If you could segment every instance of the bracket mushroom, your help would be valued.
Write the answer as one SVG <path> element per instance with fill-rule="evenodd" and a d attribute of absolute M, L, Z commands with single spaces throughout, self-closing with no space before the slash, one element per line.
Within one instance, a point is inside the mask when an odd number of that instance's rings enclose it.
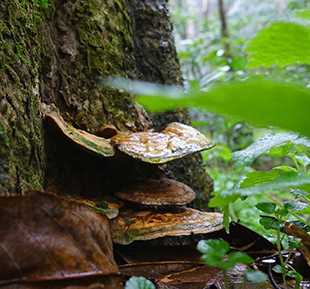
<path fill-rule="evenodd" d="M 184 236 L 194 234 L 204 234 L 217 231 L 223 229 L 223 215 L 220 213 L 215 213 L 203 212 L 189 208 L 182 208 L 181 212 L 175 213 L 167 212 L 163 212 L 156 210 L 140 211 L 126 210 L 122 210 L 118 216 L 111 221 L 112 242 L 124 245 L 128 245 L 134 241 L 143 240 L 149 240 L 167 236 Z"/>
<path fill-rule="evenodd" d="M 111 144 L 123 152 L 133 157 L 149 163 L 160 164 L 168 162 L 175 159 L 181 158 L 188 154 L 190 154 L 204 150 L 211 149 L 215 145 L 213 141 L 207 138 L 197 130 L 187 125 L 175 122 L 168 125 L 163 131 L 159 133 L 147 131 L 146 132 L 126 133 L 118 134 L 111 138 Z"/>
<path fill-rule="evenodd" d="M 167 178 L 163 178 L 159 180 L 152 179 L 140 180 L 132 181 L 128 183 L 123 187 L 117 191 L 116 190 L 115 196 L 123 200 L 138 204 L 144 205 L 155 206 L 164 206 L 183 205 L 187 204 L 191 202 L 196 198 L 196 194 L 191 188 L 184 184 Z"/>

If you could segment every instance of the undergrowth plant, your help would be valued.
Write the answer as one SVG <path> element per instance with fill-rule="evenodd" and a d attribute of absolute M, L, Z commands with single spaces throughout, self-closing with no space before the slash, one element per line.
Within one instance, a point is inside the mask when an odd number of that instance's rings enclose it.
<path fill-rule="evenodd" d="M 226 241 L 214 239 L 208 240 L 202 240 L 198 242 L 197 248 L 202 254 L 201 260 L 205 262 L 206 265 L 211 266 L 216 266 L 222 269 L 225 288 L 229 289 L 229 282 L 227 274 L 227 270 L 235 267 L 237 263 L 249 264 L 254 261 L 251 257 L 246 254 L 242 252 L 232 252 L 228 253 L 230 250 L 230 246 Z M 243 277 L 243 282 L 239 283 L 238 289 L 241 289 L 245 282 L 257 282 L 257 283 L 266 281 L 267 275 L 259 271 L 249 269 L 244 272 Z"/>
<path fill-rule="evenodd" d="M 258 204 L 257 208 L 265 213 L 271 214 L 274 219 L 267 217 L 262 217 L 260 223 L 268 230 L 274 230 L 277 242 L 281 264 L 273 269 L 283 274 L 283 282 L 286 283 L 286 277 L 290 276 L 296 279 L 296 289 L 300 281 L 301 276 L 289 267 L 288 260 L 282 256 L 280 243 L 283 225 L 290 218 L 304 229 L 310 227 L 308 215 L 310 214 L 310 138 L 310 131 L 309 127 L 310 119 L 310 95 L 309 86 L 303 86 L 292 78 L 273 78 L 268 80 L 263 74 L 256 77 L 252 76 L 244 80 L 217 84 L 205 91 L 195 85 L 184 92 L 178 87 L 171 87 L 152 85 L 137 82 L 115 81 L 104 84 L 132 91 L 138 95 L 137 100 L 151 112 L 155 112 L 172 109 L 179 105 L 199 108 L 223 114 L 263 127 L 274 126 L 289 132 L 283 133 L 267 134 L 257 140 L 246 149 L 233 153 L 234 169 L 249 167 L 258 156 L 265 154 L 273 158 L 291 159 L 291 165 L 274 166 L 266 172 L 262 170 L 249 172 L 233 185 L 232 189 L 225 189 L 215 193 L 209 204 L 210 207 L 220 207 L 224 215 L 224 224 L 227 229 L 229 224 L 230 206 L 238 200 L 244 200 L 254 195 L 261 195 L 270 200 L 270 202 Z M 288 68 L 292 65 L 304 65 L 305 70 L 310 63 L 310 13 L 298 13 L 304 22 L 294 23 L 278 22 L 261 31 L 248 43 L 246 52 L 250 54 L 248 69 L 262 69 L 261 66 L 270 67 L 277 65 Z M 276 196 L 290 191 L 290 198 L 283 202 L 278 201 Z M 298 240 L 288 240 L 288 248 L 293 249 L 299 246 Z"/>

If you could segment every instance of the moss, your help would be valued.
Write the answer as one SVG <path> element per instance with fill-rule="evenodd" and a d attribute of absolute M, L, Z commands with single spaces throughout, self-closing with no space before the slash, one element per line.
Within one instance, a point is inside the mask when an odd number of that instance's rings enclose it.
<path fill-rule="evenodd" d="M 0 65 L 3 69 L 3 73 L 0 80 L 4 83 L 4 88 L 0 93 L 1 107 L 2 105 L 1 114 L 6 123 L 7 131 L 5 140 L 0 139 L 0 148 L 6 142 L 10 149 L 4 161 L 6 165 L 2 165 L 6 178 L 0 178 L 0 185 L 6 193 L 21 192 L 29 188 L 33 188 L 42 189 L 43 163 L 43 155 L 41 131 L 42 124 L 40 118 L 38 117 L 39 103 L 38 95 L 34 94 L 34 85 L 39 81 L 38 77 L 39 73 L 42 50 L 43 33 L 45 25 L 45 17 L 42 5 L 38 5 L 38 1 L 23 1 L 17 0 L 11 1 L 5 0 L 0 7 Z"/>

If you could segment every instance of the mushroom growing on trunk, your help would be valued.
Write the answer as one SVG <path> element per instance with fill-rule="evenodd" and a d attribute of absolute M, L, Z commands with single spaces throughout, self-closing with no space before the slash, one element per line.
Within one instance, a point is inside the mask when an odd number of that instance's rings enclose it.
<path fill-rule="evenodd" d="M 112 240 L 119 244 L 129 244 L 135 241 L 148 240 L 170 236 L 184 236 L 199 235 L 218 231 L 223 228 L 223 218 L 221 213 L 208 213 L 183 206 L 190 203 L 196 198 L 196 194 L 191 188 L 184 184 L 155 174 L 155 170 L 150 170 L 152 176 L 145 176 L 143 163 L 156 169 L 161 164 L 181 158 L 189 154 L 209 149 L 214 146 L 214 142 L 190 126 L 175 122 L 170 124 L 161 132 L 146 131 L 140 132 L 119 132 L 113 127 L 109 125 L 99 131 L 100 137 L 75 128 L 66 122 L 55 112 L 51 112 L 46 115 L 46 119 L 51 123 L 53 128 L 74 144 L 85 151 L 100 157 L 109 157 L 110 163 L 119 162 L 123 157 L 128 164 L 128 156 L 131 156 L 134 162 L 130 163 L 140 168 L 137 175 L 126 183 L 123 179 L 119 179 L 119 186 L 114 188 L 114 195 L 125 203 L 124 208 L 119 208 L 119 215 L 110 215 L 111 221 Z M 127 163 L 121 176 L 132 175 Z M 122 164 L 117 167 L 122 169 Z M 137 170 L 133 166 L 131 170 Z"/>

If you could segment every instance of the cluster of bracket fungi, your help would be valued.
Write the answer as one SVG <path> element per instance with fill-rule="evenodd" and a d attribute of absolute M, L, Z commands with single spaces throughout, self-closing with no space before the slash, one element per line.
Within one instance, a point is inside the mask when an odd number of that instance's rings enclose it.
<path fill-rule="evenodd" d="M 223 229 L 223 219 L 221 213 L 204 212 L 184 206 L 196 199 L 196 193 L 185 184 L 163 177 L 158 179 L 140 179 L 132 180 L 114 192 L 114 196 L 118 201 L 110 201 L 111 197 L 104 199 L 107 205 L 106 215 L 111 221 L 112 241 L 117 244 L 127 245 L 135 241 L 150 240 L 168 236 L 186 236 L 196 234 L 205 234 Z M 103 128 L 97 136 L 78 129 L 67 123 L 55 112 L 48 112 L 45 119 L 52 123 L 56 130 L 77 146 L 90 153 L 103 157 L 113 157 L 116 151 L 119 150 L 132 157 L 151 164 L 162 164 L 185 156 L 189 154 L 212 148 L 215 143 L 192 127 L 176 122 L 170 124 L 160 133 L 150 131 L 138 132 L 120 132 L 110 124 Z"/>

